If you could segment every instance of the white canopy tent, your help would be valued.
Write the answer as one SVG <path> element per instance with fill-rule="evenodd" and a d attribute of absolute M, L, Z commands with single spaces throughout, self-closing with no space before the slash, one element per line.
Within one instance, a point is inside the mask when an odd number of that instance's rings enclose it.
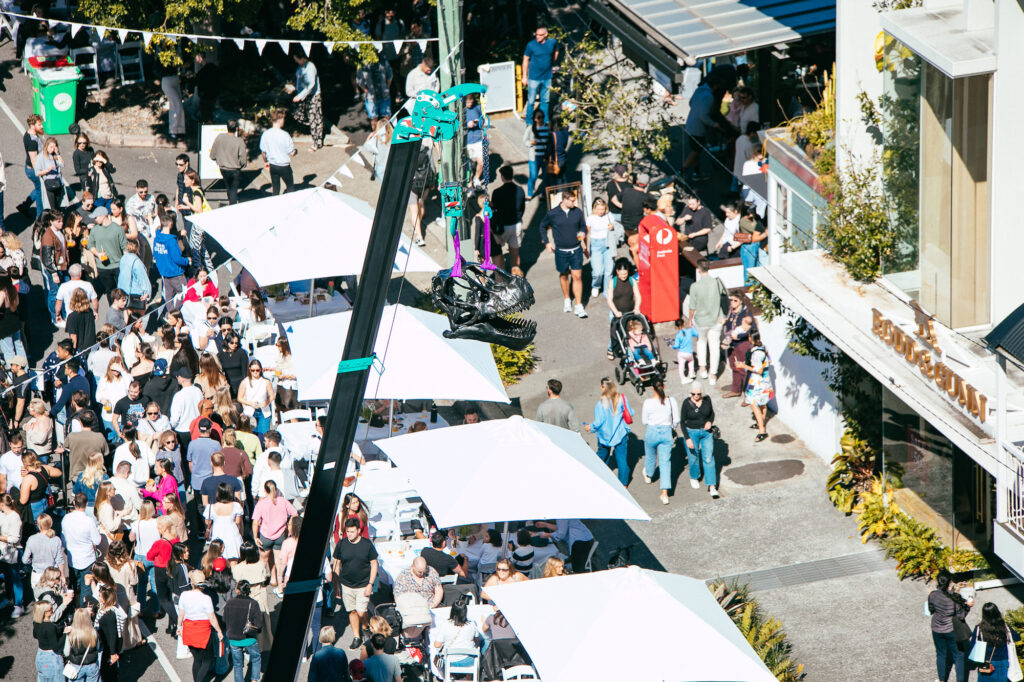
<path fill-rule="evenodd" d="M 324 188 L 308 189 L 226 206 L 188 218 L 216 241 L 251 273 L 260 286 L 343 275 L 358 275 L 361 271 L 375 211 L 367 202 Z M 394 265 L 394 272 L 436 272 L 442 268 L 402 234 Z"/>
<path fill-rule="evenodd" d="M 651 520 L 579 434 L 559 427 L 514 416 L 509 418 L 410 434 L 374 442 L 407 475 L 440 527 L 449 528 L 462 525 L 532 519 L 597 519 L 601 518 Z"/>
<path fill-rule="evenodd" d="M 509 402 L 488 344 L 470 340 L 444 338 L 442 333 L 450 327 L 444 316 L 402 305 L 388 305 L 384 310 L 374 350 L 383 365 L 383 372 L 371 370 L 365 395 L 367 399 L 437 399 Z M 331 396 L 352 314 L 348 311 L 291 322 L 285 328 L 291 348 L 298 386 L 298 400 L 328 400 Z"/>
<path fill-rule="evenodd" d="M 688 577 L 643 569 L 636 566 L 488 587 L 487 592 L 515 631 L 544 682 L 622 682 L 675 682 L 680 680 L 770 682 L 776 680 L 702 581 Z M 651 645 L 640 652 L 637 635 L 640 630 L 653 636 Z M 661 637 L 672 632 L 668 647 Z"/>

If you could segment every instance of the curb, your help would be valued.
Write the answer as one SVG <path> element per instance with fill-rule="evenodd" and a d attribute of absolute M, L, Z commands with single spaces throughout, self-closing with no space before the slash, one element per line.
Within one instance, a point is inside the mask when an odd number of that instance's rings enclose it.
<path fill-rule="evenodd" d="M 92 127 L 83 119 L 78 121 L 80 128 L 90 139 L 94 144 L 107 146 L 172 149 L 187 151 L 188 145 L 184 140 L 180 141 L 169 140 L 157 135 L 125 135 L 110 133 Z"/>

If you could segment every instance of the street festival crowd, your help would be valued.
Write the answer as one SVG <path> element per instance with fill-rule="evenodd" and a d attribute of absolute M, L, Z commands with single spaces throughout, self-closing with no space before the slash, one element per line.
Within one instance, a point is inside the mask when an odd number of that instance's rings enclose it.
<path fill-rule="evenodd" d="M 281 333 L 257 338 L 251 329 L 275 323 L 266 294 L 244 270 L 233 283 L 215 268 L 204 235 L 187 217 L 211 210 L 188 154 L 177 156 L 173 195 L 152 192 L 143 178 L 127 192 L 110 152 L 96 149 L 79 133 L 69 156 L 32 115 L 24 135 L 25 171 L 36 187 L 17 209 L 35 222 L 24 240 L 11 231 L 0 233 L 0 351 L 7 376 L 0 462 L 0 570 L 13 618 L 32 618 L 39 680 L 118 680 L 119 660 L 145 641 L 144 631 L 164 627 L 200 682 L 233 669 L 235 680 L 259 679 L 272 639 L 276 605 L 287 585 L 310 474 L 320 448 L 324 417 L 289 439 L 289 413 L 299 407 L 290 344 Z M 487 587 L 589 570 L 595 538 L 579 519 L 516 522 L 507 543 L 490 525 L 435 529 L 426 509 L 406 537 L 402 561 L 385 566 L 381 541 L 372 531 L 373 506 L 351 491 L 340 506 L 304 655 L 312 658 L 309 679 L 417 680 L 417 662 L 439 672 L 434 658 L 447 647 L 480 646 L 489 680 L 506 664 L 530 660 L 500 612 L 493 610 L 480 625 L 466 614 L 473 603 L 488 603 Z M 662 503 L 669 504 L 671 451 L 677 432 L 686 444 L 690 485 L 719 498 L 714 452 L 715 412 L 709 394 L 725 364 L 733 376 L 724 396 L 750 404 L 757 443 L 767 438 L 765 409 L 772 393 L 768 359 L 749 306 L 740 292 L 727 292 L 702 256 L 697 281 L 689 282 L 671 349 L 688 396 L 680 402 L 666 395 L 664 370 L 649 379 L 652 395 L 635 409 L 615 381 L 604 377 L 588 430 L 596 434 L 599 455 L 629 485 L 625 443 L 635 419 L 645 426 L 643 479 L 660 486 Z M 661 360 L 652 329 L 642 318 L 635 266 L 638 241 L 655 220 L 667 222 L 701 254 L 725 258 L 739 251 L 745 268 L 755 266 L 765 228 L 756 201 L 727 205 L 724 236 L 711 245 L 712 214 L 695 196 L 677 207 L 672 198 L 649 193 L 650 178 L 619 165 L 586 219 L 568 191 L 540 222 L 541 241 L 554 253 L 566 312 L 585 318 L 581 273 L 584 256 L 591 258 L 591 301 L 605 299 L 611 328 L 608 359 L 648 368 Z M 499 169 L 500 184 L 488 198 L 494 212 L 491 251 L 497 264 L 518 270 L 524 205 L 564 177 L 571 137 L 547 104 L 558 43 L 539 27 L 523 54 L 529 182 L 525 189 L 516 183 L 510 165 Z M 356 76 L 372 126 L 390 125 L 393 101 L 434 86 L 434 59 L 425 53 L 407 74 L 404 92 L 394 88 L 389 59 L 364 67 Z M 26 350 L 31 269 L 41 278 L 49 321 L 64 333 L 52 354 L 29 360 Z M 291 157 L 295 151 L 279 111 L 259 144 L 276 192 L 292 190 Z M 296 118 L 312 127 L 314 151 L 323 140 L 318 78 L 310 60 L 296 56 Z M 234 204 L 246 151 L 233 120 L 213 148 Z M 438 417 L 427 403 L 371 403 L 367 421 L 377 427 L 389 413 L 414 413 L 408 431 L 423 430 Z M 536 420 L 579 431 L 581 423 L 554 378 Z M 466 117 L 476 200 L 485 198 L 478 102 L 468 99 Z M 342 633 L 320 623 L 335 612 L 347 612 L 353 640 L 332 646 Z M 409 210 L 420 240 L 429 177 Z M 392 10 L 374 30 L 385 37 L 405 35 Z M 431 623 L 431 608 L 448 607 L 447 618 L 412 635 L 402 626 Z M 708 78 L 718 100 L 736 81 Z M 485 250 L 481 219 L 473 221 L 476 253 Z M 388 140 L 380 140 L 375 174 L 382 176 Z M 374 457 L 355 446 L 353 457 L 365 470 Z M 460 415 L 465 424 L 480 421 L 479 411 L 469 406 Z M 702 126 L 730 126 L 705 110 Z M 742 107 L 749 91 L 739 87 L 735 98 Z M 632 318 L 617 337 L 617 320 Z M 758 160 L 748 141 L 742 153 Z"/>

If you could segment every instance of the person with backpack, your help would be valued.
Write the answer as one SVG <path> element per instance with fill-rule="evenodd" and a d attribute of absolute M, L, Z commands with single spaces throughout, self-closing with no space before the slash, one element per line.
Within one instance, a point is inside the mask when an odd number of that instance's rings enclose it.
<path fill-rule="evenodd" d="M 766 350 L 762 343 L 758 330 L 754 329 L 749 332 L 750 347 L 746 352 L 744 361 L 735 363 L 736 370 L 747 371 L 745 395 L 755 418 L 757 429 L 756 442 L 761 442 L 768 438 L 765 426 L 767 415 L 767 404 L 774 396 L 772 381 L 769 371 L 771 362 Z"/>

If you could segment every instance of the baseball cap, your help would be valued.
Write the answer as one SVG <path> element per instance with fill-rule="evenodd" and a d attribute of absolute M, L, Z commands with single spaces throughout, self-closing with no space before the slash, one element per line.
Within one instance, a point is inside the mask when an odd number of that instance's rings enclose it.
<path fill-rule="evenodd" d="M 203 418 L 198 422 L 198 426 L 199 430 L 204 431 L 209 431 L 212 427 L 212 421 L 207 418 Z"/>
<path fill-rule="evenodd" d="M 26 357 L 21 355 L 17 355 L 12 358 L 9 363 L 11 365 L 18 365 L 24 368 L 28 368 L 28 361 Z"/>
<path fill-rule="evenodd" d="M 165 376 L 168 371 L 168 365 L 167 360 L 163 358 L 160 358 L 154 361 L 153 376 Z"/>
<path fill-rule="evenodd" d="M 650 184 L 650 178 L 649 174 L 645 173 L 641 173 L 637 175 L 636 183 L 637 185 L 646 186 Z"/>
<path fill-rule="evenodd" d="M 103 206 L 96 206 L 90 214 L 90 216 L 94 219 L 109 215 L 109 212 L 107 208 Z"/>
<path fill-rule="evenodd" d="M 223 557 L 219 557 L 215 559 L 212 566 L 213 566 L 214 571 L 221 572 L 225 571 L 227 568 L 227 561 Z"/>
<path fill-rule="evenodd" d="M 628 169 L 626 165 L 620 163 L 613 166 L 613 171 L 615 174 L 622 175 L 626 173 Z"/>
<path fill-rule="evenodd" d="M 193 375 L 190 369 L 186 367 L 180 367 L 177 371 L 175 375 L 176 377 L 181 378 L 192 379 Z"/>

